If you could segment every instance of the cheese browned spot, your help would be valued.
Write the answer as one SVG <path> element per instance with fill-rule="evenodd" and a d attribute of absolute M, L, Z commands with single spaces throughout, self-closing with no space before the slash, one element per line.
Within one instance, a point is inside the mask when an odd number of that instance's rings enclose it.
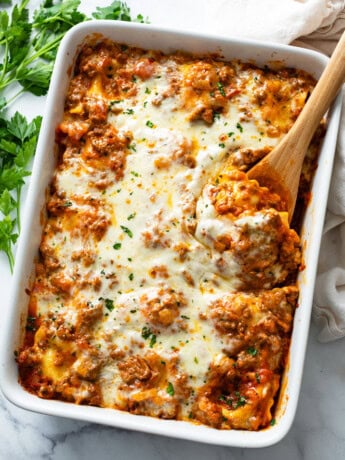
<path fill-rule="evenodd" d="M 202 423 L 216 428 L 259 430 L 270 422 L 289 346 L 293 315 L 297 302 L 296 274 L 301 264 L 300 240 L 295 230 L 289 228 L 285 206 L 279 197 L 246 176 L 246 169 L 272 149 L 293 124 L 315 82 L 308 74 L 294 69 L 269 70 L 237 61 L 225 62 L 215 57 L 164 53 L 123 46 L 104 39 L 85 44 L 78 57 L 66 98 L 64 115 L 56 131 L 59 160 L 46 203 L 47 216 L 42 236 L 35 280 L 31 289 L 26 337 L 18 357 L 20 380 L 24 387 L 38 396 L 125 410 L 133 413 Z M 309 168 L 304 177 L 311 178 L 312 158 L 308 155 Z"/>

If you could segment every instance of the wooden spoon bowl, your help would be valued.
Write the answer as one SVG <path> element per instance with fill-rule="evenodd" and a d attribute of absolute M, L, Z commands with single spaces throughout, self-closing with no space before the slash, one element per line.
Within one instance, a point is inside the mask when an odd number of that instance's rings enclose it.
<path fill-rule="evenodd" d="M 282 140 L 271 152 L 248 171 L 248 178 L 257 180 L 260 185 L 268 187 L 280 195 L 283 201 L 287 203 L 287 209 L 290 221 L 291 221 L 295 206 L 302 167 L 304 158 L 311 140 L 322 118 L 338 92 L 345 78 L 345 31 L 335 49 L 330 59 L 306 104 L 292 127 Z"/>

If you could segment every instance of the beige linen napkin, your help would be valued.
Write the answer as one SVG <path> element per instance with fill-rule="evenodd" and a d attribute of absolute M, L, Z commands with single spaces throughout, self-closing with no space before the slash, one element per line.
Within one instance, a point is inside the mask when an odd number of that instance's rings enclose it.
<path fill-rule="evenodd" d="M 345 98 L 343 92 L 343 105 L 332 179 L 328 201 L 328 207 L 320 253 L 313 308 L 313 318 L 320 328 L 319 338 L 320 342 L 328 342 L 345 336 Z M 330 2 L 332 10 L 328 16 L 317 30 L 295 42 L 299 46 L 303 46 L 316 49 L 330 55 L 345 28 L 345 1 Z"/>

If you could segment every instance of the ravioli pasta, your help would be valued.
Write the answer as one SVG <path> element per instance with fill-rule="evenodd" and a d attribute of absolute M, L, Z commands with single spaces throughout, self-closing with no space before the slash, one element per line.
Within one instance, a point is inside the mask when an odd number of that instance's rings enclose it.
<path fill-rule="evenodd" d="M 98 38 L 85 43 L 79 53 L 67 93 L 63 118 L 55 130 L 59 159 L 46 201 L 46 214 L 35 278 L 31 288 L 25 340 L 17 356 L 21 384 L 29 391 L 41 397 L 110 408 L 159 418 L 185 420 L 222 429 L 258 430 L 270 424 L 288 353 L 293 318 L 298 296 L 296 277 L 302 261 L 299 235 L 288 224 L 286 205 L 277 195 L 246 176 L 248 168 L 269 152 L 292 126 L 315 83 L 311 76 L 297 69 L 279 68 L 274 70 L 235 60 L 226 62 L 215 56 L 202 56 L 138 49 Z M 313 163 L 309 156 L 305 184 L 310 180 Z"/>

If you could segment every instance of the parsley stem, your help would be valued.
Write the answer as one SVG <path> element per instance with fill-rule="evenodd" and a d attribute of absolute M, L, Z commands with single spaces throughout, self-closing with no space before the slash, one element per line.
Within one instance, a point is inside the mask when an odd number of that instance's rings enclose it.
<path fill-rule="evenodd" d="M 11 249 L 10 244 L 8 244 L 8 248 L 5 251 L 6 254 L 9 262 L 10 268 L 11 273 L 13 273 L 14 263 L 14 257 Z"/>
<path fill-rule="evenodd" d="M 3 107 L 3 109 L 9 106 L 16 98 L 20 96 L 20 94 L 21 94 L 26 91 L 23 87 L 20 91 L 19 91 L 13 96 L 9 99 L 6 100 L 6 103 Z"/>
<path fill-rule="evenodd" d="M 13 273 L 14 263 L 14 257 L 12 251 L 10 247 L 10 245 L 9 244 L 8 250 L 6 252 L 7 257 L 9 262 L 10 268 L 11 273 Z"/>
<path fill-rule="evenodd" d="M 8 237 L 5 226 L 0 225 L 0 240 L 5 242 L 3 246 L 1 248 L 2 251 L 4 251 L 8 259 L 11 273 L 13 273 L 14 262 L 14 258 L 11 246 L 12 243 L 11 238 Z M 1 222 L 0 220 L 0 224 L 8 223 L 7 217 L 8 219 L 9 217 L 10 216 L 6 216 Z M 12 223 L 11 226 L 12 228 Z"/>
<path fill-rule="evenodd" d="M 20 233 L 21 229 L 20 210 L 20 204 L 21 190 L 22 186 L 20 185 L 18 185 L 16 190 L 17 194 L 16 214 L 16 218 L 18 230 Z"/>
<path fill-rule="evenodd" d="M 18 7 L 20 13 L 25 9 L 28 4 L 30 0 L 22 0 L 21 4 L 19 5 L 19 9 Z"/>
<path fill-rule="evenodd" d="M 4 89 L 10 84 L 19 80 L 11 73 L 10 76 L 5 79 L 6 80 L 1 81 L 1 77 L 0 80 L 0 90 Z"/>
<path fill-rule="evenodd" d="M 6 38 L 4 54 L 4 60 L 3 64 L 2 69 L 0 80 L 1 81 L 2 81 L 5 75 L 7 70 L 8 56 L 8 42 L 7 38 Z"/>
<path fill-rule="evenodd" d="M 61 33 L 51 41 L 49 42 L 38 51 L 29 57 L 29 58 L 25 59 L 19 67 L 26 67 L 36 59 L 43 55 L 49 51 L 51 51 L 61 40 L 65 33 Z"/>

